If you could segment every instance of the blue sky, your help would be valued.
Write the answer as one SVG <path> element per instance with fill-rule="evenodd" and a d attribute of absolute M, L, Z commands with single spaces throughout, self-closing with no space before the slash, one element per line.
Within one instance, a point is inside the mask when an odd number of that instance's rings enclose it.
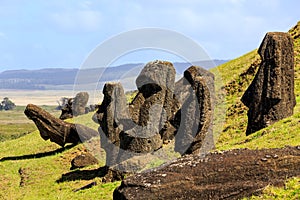
<path fill-rule="evenodd" d="M 92 50 L 99 44 L 117 34 L 134 29 L 149 27 L 163 28 L 179 32 L 191 38 L 204 48 L 210 57 L 216 59 L 233 59 L 258 47 L 265 33 L 269 31 L 287 31 L 300 20 L 300 0 L 294 0 L 184 0 L 157 0 L 147 1 L 141 0 L 137 1 L 113 0 L 48 0 L 0 0 L 0 71 L 11 69 L 33 69 L 57 67 L 75 68 L 80 66 Z M 130 56 L 121 62 L 148 62 L 151 56 Z"/>

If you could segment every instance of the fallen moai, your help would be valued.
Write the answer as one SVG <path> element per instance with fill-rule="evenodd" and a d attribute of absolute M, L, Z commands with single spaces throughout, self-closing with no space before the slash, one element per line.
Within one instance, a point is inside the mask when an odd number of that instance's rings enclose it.
<path fill-rule="evenodd" d="M 86 141 L 94 137 L 99 136 L 99 133 L 93 129 L 80 124 L 75 124 L 64 121 L 53 116 L 41 108 L 37 106 L 32 104 L 28 104 L 24 112 L 29 119 L 33 120 L 37 127 L 40 133 L 41 137 L 45 140 L 51 139 L 49 140 L 63 147 L 67 143 L 71 143 L 75 144 Z"/>
<path fill-rule="evenodd" d="M 244 94 L 241 100 L 249 109 L 248 112 L 248 125 L 246 133 L 248 135 L 261 129 L 275 122 L 290 116 L 293 114 L 293 110 L 296 104 L 294 90 L 294 57 L 293 40 L 288 33 L 276 32 L 271 32 L 266 34 L 258 50 L 258 52 L 262 59 L 259 69 L 253 81 Z"/>
<path fill-rule="evenodd" d="M 289 178 L 296 176 L 300 176 L 300 146 L 296 147 L 288 147 L 281 149 L 268 149 L 256 150 L 242 149 L 232 150 L 224 152 L 212 153 L 207 154 L 205 158 L 198 155 L 188 155 L 178 159 L 163 168 L 155 169 L 148 172 L 139 173 L 124 179 L 119 187 L 114 190 L 113 199 L 118 200 L 126 200 L 145 199 L 149 200 L 168 199 L 240 199 L 244 197 L 249 197 L 254 194 L 258 194 L 266 187 L 270 185 L 277 186 L 283 186 L 285 181 Z"/>

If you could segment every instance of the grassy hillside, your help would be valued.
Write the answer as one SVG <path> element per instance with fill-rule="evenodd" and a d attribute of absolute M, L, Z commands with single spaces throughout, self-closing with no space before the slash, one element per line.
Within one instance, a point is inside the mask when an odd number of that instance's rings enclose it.
<path fill-rule="evenodd" d="M 297 104 L 294 110 L 293 116 L 282 120 L 249 136 L 245 135 L 247 124 L 247 108 L 242 104 L 240 100 L 244 92 L 251 82 L 259 66 L 260 58 L 256 50 L 224 64 L 213 70 L 218 70 L 222 76 L 225 87 L 216 89 L 222 89 L 226 90 L 226 103 L 227 107 L 226 116 L 226 121 L 221 134 L 219 137 L 216 145 L 218 150 L 225 150 L 239 148 L 249 148 L 253 149 L 270 148 L 277 148 L 289 145 L 295 146 L 300 144 L 300 90 L 300 21 L 299 23 L 289 31 L 294 39 L 295 67 L 295 92 Z M 267 187 L 261 196 L 254 196 L 250 199 L 300 199 L 300 177 L 288 180 L 284 188 Z"/>
<path fill-rule="evenodd" d="M 76 146 L 67 146 L 63 149 L 51 142 L 42 140 L 38 132 L 32 123 L 24 117 L 23 113 L 24 107 L 19 107 L 17 112 L 8 112 L 7 115 L 0 115 L 0 135 L 4 135 L 0 147 L 0 199 L 103 199 L 112 199 L 112 192 L 121 182 L 102 184 L 98 169 L 105 164 L 105 155 L 99 157 L 99 164 L 91 166 L 78 170 L 70 170 L 70 163 L 73 158 L 81 152 L 86 150 L 86 146 L 81 144 Z M 294 111 L 294 115 L 258 132 L 246 137 L 245 134 L 247 123 L 247 109 L 240 101 L 240 99 L 253 78 L 259 64 L 260 59 L 255 50 L 241 57 L 224 64 L 212 70 L 221 73 L 225 86 L 216 90 L 226 89 L 226 103 L 227 107 L 225 124 L 219 137 L 216 145 L 218 150 L 223 150 L 237 148 L 263 148 L 282 147 L 286 145 L 300 145 L 300 139 L 299 135 L 300 125 L 300 44 L 299 32 L 300 22 L 298 26 L 290 31 L 295 39 L 295 91 L 297 99 L 297 105 Z M 263 195 L 251 199 L 299 199 L 300 187 L 300 178 L 288 179 L 285 188 L 279 188 L 269 187 L 265 189 Z M 98 125 L 91 121 L 92 113 L 75 118 L 75 122 L 84 124 L 96 129 Z M 99 183 L 90 189 L 74 192 L 74 190 L 93 182 Z"/>
<path fill-rule="evenodd" d="M 294 110 L 294 115 L 278 122 L 269 127 L 259 131 L 247 137 L 245 135 L 247 124 L 247 108 L 242 104 L 240 100 L 243 94 L 251 82 L 259 66 L 260 58 L 256 50 L 253 51 L 236 59 L 219 66 L 217 69 L 222 76 L 227 96 L 226 97 L 226 103 L 227 107 L 226 116 L 226 122 L 223 128 L 223 130 L 217 141 L 217 148 L 221 150 L 236 148 L 263 148 L 282 147 L 286 145 L 300 145 L 300 139 L 298 131 L 300 127 L 299 121 L 300 115 L 300 39 L 299 22 L 297 27 L 290 30 L 293 34 L 295 38 L 294 40 L 295 62 L 295 91 L 297 104 Z"/>

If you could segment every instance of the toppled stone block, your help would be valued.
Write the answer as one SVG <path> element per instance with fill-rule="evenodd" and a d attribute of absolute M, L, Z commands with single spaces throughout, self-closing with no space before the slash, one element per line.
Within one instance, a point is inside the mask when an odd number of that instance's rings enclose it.
<path fill-rule="evenodd" d="M 258 52 L 262 59 L 259 69 L 254 79 L 244 94 L 241 100 L 249 109 L 248 112 L 248 125 L 246 135 L 253 133 L 275 122 L 290 116 L 293 114 L 293 110 L 296 104 L 294 90 L 294 57 L 293 40 L 288 33 L 276 32 L 271 32 L 266 34 L 261 45 L 260 46 Z"/>
<path fill-rule="evenodd" d="M 126 178 L 122 181 L 120 186 L 116 188 L 113 194 L 113 199 L 119 200 L 152 199 L 241 199 L 245 197 L 250 197 L 255 194 L 259 194 L 266 186 L 284 186 L 284 182 L 290 177 L 300 176 L 300 151 L 295 147 L 287 147 L 282 149 L 265 149 L 259 150 L 239 149 L 216 153 L 210 153 L 204 158 L 198 155 L 188 155 L 178 159 L 163 167 L 142 173 L 133 175 Z"/>
<path fill-rule="evenodd" d="M 67 143 L 71 143 L 75 144 L 86 141 L 94 137 L 99 136 L 98 132 L 90 128 L 80 124 L 75 124 L 66 122 L 55 117 L 41 108 L 37 106 L 32 104 L 28 104 L 24 112 L 29 119 L 33 120 L 39 131 L 42 138 L 46 140 L 50 139 L 51 142 L 54 142 L 63 147 Z"/>

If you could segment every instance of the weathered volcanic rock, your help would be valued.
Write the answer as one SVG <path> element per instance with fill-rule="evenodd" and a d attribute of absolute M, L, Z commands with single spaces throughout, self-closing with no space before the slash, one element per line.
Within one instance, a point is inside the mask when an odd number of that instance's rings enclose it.
<path fill-rule="evenodd" d="M 61 109 L 61 113 L 62 112 L 59 118 L 63 120 L 73 118 L 72 106 L 74 98 L 69 98 L 66 105 Z"/>
<path fill-rule="evenodd" d="M 175 150 L 181 154 L 202 153 L 206 153 L 214 147 L 212 121 L 213 123 L 214 87 L 214 75 L 211 73 L 199 67 L 193 66 L 184 71 L 184 77 L 176 83 L 175 97 L 176 95 L 182 108 L 176 113 L 175 119 L 173 122 L 174 126 L 178 129 L 176 133 L 175 142 Z"/>
<path fill-rule="evenodd" d="M 92 138 L 93 137 L 99 136 L 98 132 L 94 130 L 83 125 L 69 123 L 54 117 L 49 113 L 37 106 L 32 104 L 28 104 L 24 112 L 29 119 L 33 120 L 37 127 L 40 133 L 41 137 L 45 140 L 51 139 L 50 141 L 54 142 L 63 147 L 67 143 L 71 143 L 76 144 L 80 142 L 83 142 Z"/>
<path fill-rule="evenodd" d="M 172 63 L 165 61 L 154 61 L 148 63 L 143 69 L 137 79 L 136 84 L 138 88 L 138 93 L 136 97 L 133 101 L 130 106 L 130 111 L 133 121 L 139 125 L 143 127 L 148 126 L 148 130 L 151 133 L 143 133 L 148 134 L 155 134 L 160 133 L 162 140 L 167 141 L 174 138 L 175 128 L 168 122 L 174 118 L 174 113 L 176 113 L 179 108 L 179 105 L 177 101 L 174 97 L 175 79 L 176 72 L 174 68 Z M 158 134 L 156 137 L 158 138 Z"/>
<path fill-rule="evenodd" d="M 244 94 L 241 100 L 249 109 L 248 114 L 248 125 L 246 133 L 248 135 L 261 129 L 266 127 L 271 124 L 282 119 L 292 115 L 294 107 L 296 104 L 294 92 L 294 61 L 293 40 L 288 33 L 275 32 L 271 32 L 266 34 L 260 47 L 259 48 L 258 52 L 262 59 L 259 69 L 253 81 Z"/>
<path fill-rule="evenodd" d="M 106 152 L 106 166 L 113 166 L 118 163 L 117 158 L 118 158 L 120 143 L 120 136 L 119 136 L 121 132 L 123 127 L 121 127 L 120 120 L 128 118 L 126 108 L 127 107 L 126 103 L 126 99 L 122 85 L 119 83 L 106 83 L 103 89 L 104 98 L 102 104 L 99 106 L 97 111 L 93 117 L 94 121 L 100 124 L 100 126 L 98 130 L 100 134 L 101 142 L 101 146 Z"/>
<path fill-rule="evenodd" d="M 212 134 L 213 107 L 214 85 L 214 76 L 209 72 L 199 67 L 191 66 L 185 73 L 185 78 L 178 82 L 175 90 L 175 70 L 172 63 L 164 61 L 156 61 L 147 63 L 135 81 L 139 91 L 129 106 L 126 105 L 126 99 L 122 85 L 119 83 L 106 83 L 103 90 L 104 99 L 93 118 L 95 122 L 100 124 L 99 131 L 101 138 L 101 145 L 105 150 L 107 154 L 106 165 L 111 167 L 121 163 L 126 163 L 119 166 L 123 171 L 124 166 L 132 166 L 133 163 L 137 163 L 136 159 L 162 148 L 163 141 L 165 142 L 173 139 L 176 133 L 176 142 L 175 149 L 182 154 L 189 153 L 203 153 L 204 145 L 207 153 L 214 145 Z M 134 159 L 131 164 L 125 160 Z"/>
<path fill-rule="evenodd" d="M 65 120 L 63 119 L 73 118 L 73 116 L 76 116 L 86 114 L 86 106 L 88 102 L 89 98 L 89 94 L 86 92 L 80 92 L 73 98 L 69 98 L 67 104 L 62 108 L 62 112 L 60 118 L 60 119 Z"/>
<path fill-rule="evenodd" d="M 126 99 L 122 85 L 119 83 L 106 83 L 103 90 L 104 99 L 97 112 L 94 116 L 94 121 L 100 124 L 99 130 L 101 137 L 101 144 L 108 156 L 107 155 L 106 166 L 112 166 L 125 160 L 138 155 L 152 152 L 157 150 L 162 147 L 162 138 L 165 132 L 172 130 L 174 135 L 175 128 L 167 121 L 174 116 L 174 101 L 175 69 L 171 63 L 162 61 L 155 61 L 147 64 L 141 72 L 136 81 L 137 86 L 139 90 L 131 105 L 127 106 Z"/>
<path fill-rule="evenodd" d="M 153 200 L 176 199 L 180 200 L 193 199 L 240 199 L 244 197 L 248 197 L 263 190 L 267 185 L 282 186 L 288 177 L 300 176 L 300 147 L 290 147 L 282 149 L 271 149 L 255 150 L 243 149 L 217 153 L 211 153 L 204 157 L 194 155 L 190 155 L 180 158 L 167 166 L 147 172 L 133 175 L 123 180 L 120 186 L 114 192 L 113 199 L 118 200 L 133 200 L 138 199 Z"/>
<path fill-rule="evenodd" d="M 72 107 L 73 111 L 73 115 L 75 116 L 82 115 L 86 113 L 85 110 L 87 104 L 89 99 L 89 94 L 86 92 L 79 92 L 75 97 L 73 101 Z"/>
<path fill-rule="evenodd" d="M 175 103 L 174 97 L 175 75 L 176 73 L 172 63 L 164 61 L 156 61 L 152 62 L 149 62 L 143 69 L 135 81 L 138 88 L 138 93 L 130 105 L 129 110 L 132 120 L 137 124 L 133 128 L 123 132 L 121 139 L 121 147 L 124 149 L 139 153 L 147 153 L 152 152 L 158 149 L 162 146 L 162 138 L 167 139 L 166 133 L 171 130 L 175 133 L 170 124 L 166 123 L 173 117 L 174 102 Z"/>
<path fill-rule="evenodd" d="M 71 165 L 71 169 L 83 168 L 84 167 L 91 165 L 98 164 L 98 160 L 92 155 L 89 153 L 83 153 L 77 156 L 73 159 L 72 158 Z"/>

